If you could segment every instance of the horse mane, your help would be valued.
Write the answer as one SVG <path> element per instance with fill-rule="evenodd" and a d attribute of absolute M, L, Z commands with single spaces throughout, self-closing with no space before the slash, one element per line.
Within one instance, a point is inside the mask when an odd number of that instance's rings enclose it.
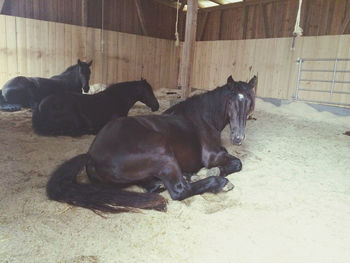
<path fill-rule="evenodd" d="M 60 74 L 60 76 L 67 75 L 67 74 L 72 72 L 78 65 L 79 64 L 74 64 L 76 65 L 72 65 L 68 67 L 65 71 Z"/>
<path fill-rule="evenodd" d="M 52 76 L 51 79 L 59 79 L 68 75 L 72 73 L 72 71 L 79 65 L 77 64 L 69 66 L 66 70 L 61 73 L 57 75 Z"/>
<path fill-rule="evenodd" d="M 137 81 L 129 81 L 116 83 L 108 85 L 104 90 L 95 94 L 92 95 L 95 95 L 108 93 L 115 92 L 120 92 L 124 90 L 128 90 L 126 89 L 129 88 L 135 87 L 135 86 L 140 84 L 143 80 L 139 80 Z"/>
<path fill-rule="evenodd" d="M 140 83 L 141 81 L 142 83 L 142 80 L 138 80 L 136 81 L 129 81 L 116 83 L 108 85 L 105 90 L 110 90 L 115 88 L 119 88 L 127 86 L 135 86 L 135 85 Z"/>
<path fill-rule="evenodd" d="M 213 90 L 208 91 L 204 93 L 192 96 L 183 101 L 180 102 L 167 109 L 167 110 L 162 113 L 165 114 L 171 114 L 176 113 L 187 110 L 195 109 L 200 103 L 201 107 L 205 107 L 210 109 L 213 111 L 219 110 L 215 106 L 217 101 L 222 101 L 221 98 L 223 94 L 228 94 L 231 90 L 229 86 L 226 84 L 225 85 L 218 87 Z M 195 112 L 194 110 L 193 113 Z"/>

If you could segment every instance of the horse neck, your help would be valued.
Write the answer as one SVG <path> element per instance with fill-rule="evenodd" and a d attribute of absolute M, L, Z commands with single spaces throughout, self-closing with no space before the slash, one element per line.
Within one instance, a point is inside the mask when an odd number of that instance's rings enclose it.
<path fill-rule="evenodd" d="M 192 102 L 194 103 L 188 103 L 187 106 L 185 101 L 184 105 L 185 109 L 182 114 L 184 114 L 186 118 L 191 120 L 195 125 L 200 127 L 204 125 L 204 127 L 210 127 L 216 131 L 220 132 L 224 129 L 228 122 L 228 117 L 226 112 L 227 104 L 227 92 L 222 91 L 218 90 L 214 90 L 206 94 L 201 95 Z"/>
<path fill-rule="evenodd" d="M 118 98 L 119 103 L 115 104 L 116 108 L 120 106 L 117 104 L 124 104 L 127 109 L 128 110 L 133 107 L 134 104 L 141 99 L 141 88 L 142 88 L 139 83 L 129 82 L 125 82 L 127 83 L 121 83 L 116 86 L 111 88 L 104 91 L 105 96 L 109 97 L 110 98 Z"/>
<path fill-rule="evenodd" d="M 126 90 L 127 94 L 127 99 L 126 99 L 128 106 L 132 107 L 136 102 L 141 101 L 142 97 L 142 91 L 143 85 L 142 87 L 141 83 L 137 82 L 138 83 L 135 83 L 129 87 L 128 86 L 129 90 L 131 87 L 133 90 L 133 92 L 129 93 Z"/>
<path fill-rule="evenodd" d="M 59 75 L 53 76 L 52 78 L 63 80 L 68 82 L 70 86 L 79 87 L 79 89 L 82 85 L 81 80 L 80 80 L 78 71 L 79 69 L 77 65 L 73 66 L 72 66 L 67 69 Z"/>

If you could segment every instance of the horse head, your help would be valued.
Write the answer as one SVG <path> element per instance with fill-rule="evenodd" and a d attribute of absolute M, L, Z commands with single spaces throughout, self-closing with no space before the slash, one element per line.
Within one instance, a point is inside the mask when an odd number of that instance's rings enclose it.
<path fill-rule="evenodd" d="M 151 86 L 146 80 L 142 78 L 140 82 L 141 82 L 141 86 L 143 87 L 142 92 L 140 97 L 140 101 L 149 107 L 150 107 L 153 112 L 158 110 L 159 108 L 159 103 L 153 92 L 153 90 Z"/>
<path fill-rule="evenodd" d="M 79 78 L 82 85 L 82 89 L 83 89 L 85 93 L 89 92 L 90 86 L 89 88 L 89 83 L 91 72 L 90 67 L 93 61 L 92 60 L 89 62 L 84 62 L 79 59 L 78 60 L 77 64 L 78 66 Z"/>
<path fill-rule="evenodd" d="M 229 119 L 230 127 L 231 140 L 233 144 L 240 145 L 245 138 L 245 131 L 246 121 L 248 117 L 254 109 L 255 103 L 255 99 L 254 88 L 257 82 L 257 78 L 255 75 L 248 83 L 241 81 L 237 82 L 233 80 L 231 75 L 227 81 L 227 85 L 229 86 L 231 94 L 228 101 L 227 114 Z"/>

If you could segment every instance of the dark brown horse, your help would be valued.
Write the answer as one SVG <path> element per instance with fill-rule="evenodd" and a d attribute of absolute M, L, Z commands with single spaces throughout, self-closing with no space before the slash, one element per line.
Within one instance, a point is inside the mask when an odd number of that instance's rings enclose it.
<path fill-rule="evenodd" d="M 113 118 L 127 116 L 130 109 L 137 101 L 144 103 L 154 111 L 159 110 L 159 104 L 150 85 L 146 80 L 116 83 L 109 86 L 103 91 L 92 95 L 67 92 L 49 96 L 42 100 L 38 106 L 34 109 L 32 117 L 32 125 L 35 132 L 41 135 L 54 135 L 79 136 L 85 134 L 95 134 L 108 122 Z"/>
<path fill-rule="evenodd" d="M 224 177 L 229 174 L 240 171 L 242 167 L 241 161 L 227 152 L 225 148 L 221 146 L 220 133 L 229 122 L 230 126 L 232 144 L 240 144 L 245 136 L 246 119 L 253 109 L 255 100 L 253 89 L 257 77 L 253 77 L 249 83 L 230 81 L 225 85 L 207 93 L 192 97 L 168 109 L 161 115 L 154 115 L 119 118 L 110 122 L 99 132 L 87 153 L 79 155 L 62 164 L 53 173 L 47 185 L 47 194 L 50 199 L 104 212 L 119 212 L 128 211 L 133 208 L 154 209 L 162 211 L 166 210 L 166 200 L 156 192 L 162 182 L 174 200 L 181 200 L 191 196 L 209 192 L 215 193 L 220 192 L 229 181 Z M 185 181 L 184 175 L 196 173 L 202 167 L 210 168 L 218 167 L 220 171 L 219 176 L 211 176 L 196 182 Z M 90 180 L 91 184 L 79 184 L 76 180 L 77 175 L 85 167 Z M 149 192 L 145 193 L 137 193 L 120 189 L 131 184 L 137 184 L 142 186 Z"/>
<path fill-rule="evenodd" d="M 88 62 L 88 63 L 78 60 L 77 64 L 69 67 L 62 74 L 47 78 L 28 77 L 20 76 L 16 77 L 7 81 L 0 92 L 0 110 L 5 111 L 16 111 L 21 110 L 22 107 L 27 108 L 33 108 L 44 98 L 52 94 L 56 94 L 67 91 L 81 93 L 83 89 L 87 93 L 89 90 L 89 82 L 91 73 L 90 68 L 92 61 Z"/>

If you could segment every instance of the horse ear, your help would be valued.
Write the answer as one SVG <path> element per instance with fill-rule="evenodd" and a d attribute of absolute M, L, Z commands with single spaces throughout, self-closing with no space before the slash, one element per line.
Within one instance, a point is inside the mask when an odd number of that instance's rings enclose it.
<path fill-rule="evenodd" d="M 78 59 L 77 63 L 80 67 L 82 64 L 82 63 L 80 59 Z"/>
<path fill-rule="evenodd" d="M 233 83 L 234 81 L 232 77 L 232 75 L 230 75 L 227 79 L 227 85 L 229 83 Z"/>
<path fill-rule="evenodd" d="M 255 76 L 249 81 L 248 85 L 249 83 L 250 88 L 254 88 L 256 86 L 257 82 L 257 76 Z"/>
<path fill-rule="evenodd" d="M 93 60 L 91 60 L 91 61 L 87 63 L 89 67 L 92 65 Z"/>

